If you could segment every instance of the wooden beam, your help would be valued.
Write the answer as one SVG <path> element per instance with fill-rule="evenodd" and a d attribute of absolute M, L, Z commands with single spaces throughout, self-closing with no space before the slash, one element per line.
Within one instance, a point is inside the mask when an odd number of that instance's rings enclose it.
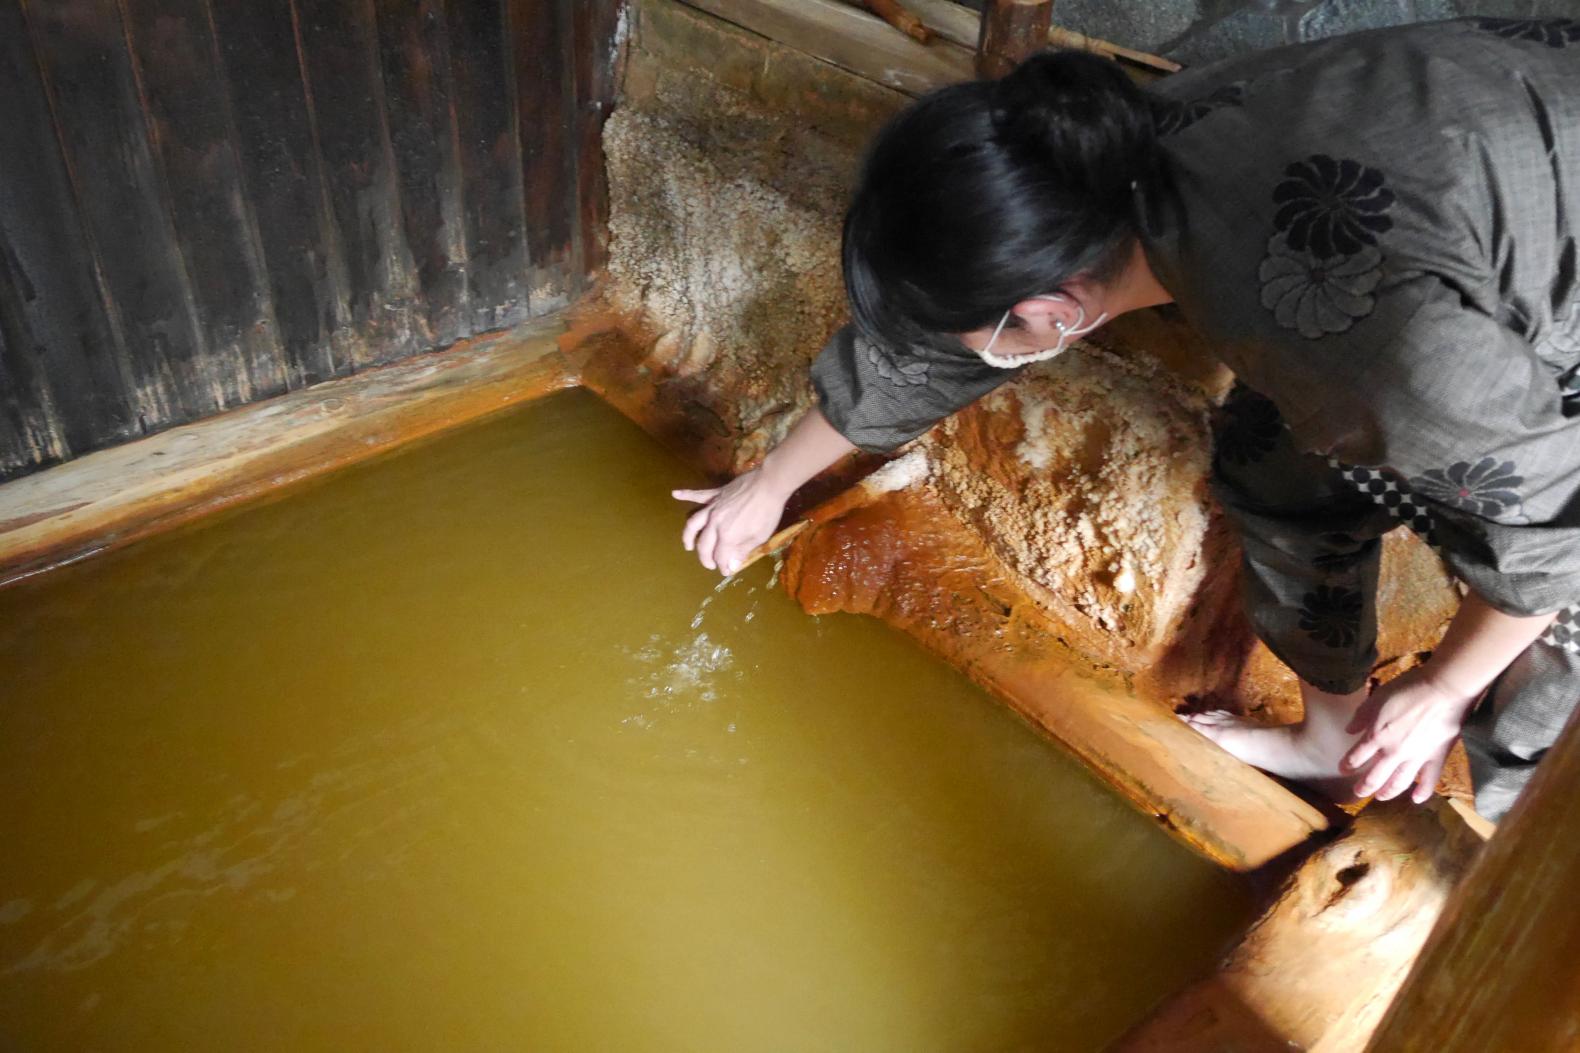
<path fill-rule="evenodd" d="M 975 68 L 979 76 L 987 78 L 1003 77 L 1027 57 L 1047 47 L 1053 5 L 1052 0 L 985 0 L 977 48 Z"/>
<path fill-rule="evenodd" d="M 974 49 L 979 41 L 981 30 L 981 13 L 951 0 L 906 0 L 906 4 L 942 39 Z M 1048 30 L 1049 43 L 1055 46 L 1076 48 L 1093 52 L 1156 75 L 1180 71 L 1181 65 L 1169 59 L 1075 32 L 1053 23 Z"/>
<path fill-rule="evenodd" d="M 1481 839 L 1442 798 L 1420 808 L 1402 800 L 1367 807 L 1350 829 L 1309 857 L 1283 884 L 1274 901 L 1212 974 L 1176 993 L 1112 1048 L 1113 1053 L 1204 1053 L 1303 1050 L 1353 1053 L 1363 1047 L 1409 970 L 1453 888 L 1481 847 Z"/>
<path fill-rule="evenodd" d="M 1576 713 L 1556 746 L 1546 754 L 1535 776 L 1443 910 L 1423 952 L 1368 1049 L 1369 1053 L 1488 1053 L 1493 1050 L 1526 1053 L 1573 1053 L 1580 1041 L 1580 914 L 1574 895 L 1580 887 L 1580 713 Z"/>
<path fill-rule="evenodd" d="M 478 337 L 451 348 L 277 397 L 90 455 L 0 486 L 0 586 L 62 563 L 121 546 L 293 483 L 367 458 L 407 442 L 457 426 L 547 392 L 575 385 L 576 376 L 555 343 L 563 327 L 557 319 L 544 319 L 513 330 Z"/>
<path fill-rule="evenodd" d="M 812 55 L 848 71 L 912 95 L 973 77 L 972 51 L 941 39 L 926 46 L 897 32 L 878 17 L 835 0 L 685 0 L 689 5 L 777 42 Z"/>

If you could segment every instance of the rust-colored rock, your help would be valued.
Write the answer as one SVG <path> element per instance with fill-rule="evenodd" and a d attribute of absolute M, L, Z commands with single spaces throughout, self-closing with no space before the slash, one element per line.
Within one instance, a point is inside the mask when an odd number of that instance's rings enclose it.
<path fill-rule="evenodd" d="M 905 631 L 999 696 L 1036 727 L 1060 742 L 1185 842 L 1231 870 L 1253 870 L 1297 847 L 1329 822 L 1324 815 L 1194 732 L 1164 708 L 1129 691 L 1122 671 L 1093 667 L 1065 638 L 1063 628 L 1021 592 L 1000 560 L 925 487 L 893 490 L 801 534 L 790 548 L 782 576 L 788 591 L 812 613 L 843 611 L 872 614 Z"/>

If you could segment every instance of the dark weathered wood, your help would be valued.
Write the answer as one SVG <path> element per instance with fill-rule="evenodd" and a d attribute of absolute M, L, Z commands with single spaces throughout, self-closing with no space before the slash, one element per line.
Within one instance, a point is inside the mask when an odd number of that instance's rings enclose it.
<path fill-rule="evenodd" d="M 613 42 L 619 7 L 604 0 L 0 0 L 0 242 L 5 248 L 0 311 L 0 479 L 160 428 L 558 309 L 585 286 L 574 274 L 601 260 L 606 212 L 599 134 L 614 95 Z"/>
<path fill-rule="evenodd" d="M 506 40 L 505 0 L 448 0 L 447 9 L 457 134 L 461 166 L 467 249 L 471 332 L 480 332 L 514 324 L 529 315 L 529 294 L 525 285 L 527 258 L 522 202 L 520 153 L 512 85 L 514 73 Z"/>
<path fill-rule="evenodd" d="M 0 487 L 0 587 L 57 564 L 118 547 L 236 504 L 265 497 L 299 480 L 323 474 L 422 438 L 481 418 L 576 382 L 573 366 L 558 349 L 559 319 L 551 316 L 511 330 L 485 335 L 450 349 L 342 378 L 147 437 Z"/>
<path fill-rule="evenodd" d="M 573 33 L 567 43 L 573 50 L 575 74 L 575 130 L 574 147 L 577 169 L 577 213 L 575 272 L 584 284 L 604 263 L 607 256 L 608 218 L 608 189 L 602 149 L 602 129 L 615 101 L 620 41 L 616 38 L 621 19 L 622 0 L 578 0 L 574 3 Z"/>
<path fill-rule="evenodd" d="M 310 110 L 301 69 L 292 8 L 288 0 L 213 0 L 213 11 L 235 122 L 243 174 L 256 217 L 290 387 L 298 387 L 351 371 L 353 357 L 335 345 L 350 336 L 342 277 L 326 211 Z"/>
<path fill-rule="evenodd" d="M 240 170 L 226 89 L 206 0 L 123 0 L 128 40 L 145 105 L 150 141 L 168 197 L 171 218 L 199 328 L 207 350 L 204 374 L 224 405 L 235 405 L 284 392 L 286 378 L 261 243 Z"/>
<path fill-rule="evenodd" d="M 952 0 L 906 0 L 907 4 L 943 39 L 975 49 L 981 36 L 981 13 Z M 1139 70 L 1160 75 L 1180 71 L 1180 64 L 1153 54 L 1121 46 L 1110 41 L 1084 35 L 1054 24 L 1048 31 L 1049 43 L 1057 47 L 1077 48 L 1112 58 Z"/>
<path fill-rule="evenodd" d="M 571 150 L 574 97 L 570 51 L 571 13 L 566 0 L 509 0 L 507 25 L 513 65 L 522 174 L 523 207 L 530 260 L 527 279 L 534 311 L 550 310 L 569 302 L 573 244 L 575 159 Z"/>
<path fill-rule="evenodd" d="M 1053 6 L 1052 0 L 985 0 L 975 66 L 980 77 L 999 77 L 1006 74 L 1025 58 L 1047 46 Z"/>
<path fill-rule="evenodd" d="M 416 267 L 420 295 L 425 304 L 429 341 L 442 346 L 467 333 L 466 251 L 459 156 L 455 127 L 446 22 L 441 0 L 407 0 L 378 5 L 378 24 L 387 118 L 397 171 L 406 244 Z"/>
<path fill-rule="evenodd" d="M 15 298 L 7 260 L 10 255 L 0 243 L 0 480 L 32 467 L 65 458 L 66 450 L 47 408 L 49 404 L 49 395 L 37 368 L 25 346 L 14 342 L 14 338 L 25 338 L 25 332 L 12 332 L 11 320 L 20 313 L 7 303 Z"/>
<path fill-rule="evenodd" d="M 151 423 L 208 414 L 226 405 L 226 391 L 208 365 L 162 185 L 149 148 L 146 125 L 120 14 L 113 0 L 56 0 L 29 6 L 28 18 L 65 160 L 112 320 L 120 332 L 127 374 L 134 387 L 133 399 Z"/>
<path fill-rule="evenodd" d="M 35 448 L 18 451 L 6 460 L 18 462 L 36 453 L 40 461 L 69 456 L 138 435 L 144 430 L 137 407 L 132 404 L 117 337 L 105 313 L 23 12 L 16 3 L 0 3 L 0 77 L 6 85 L 4 119 L 0 121 L 0 327 L 5 333 L 9 374 L 32 377 L 30 388 L 0 393 L 0 398 L 19 403 L 13 417 L 32 422 L 30 430 L 41 437 Z M 29 395 L 38 400 L 23 406 Z"/>
<path fill-rule="evenodd" d="M 344 267 L 349 320 L 358 335 L 351 348 L 359 366 L 391 361 L 422 349 L 422 328 L 414 324 L 421 310 L 416 276 L 403 233 L 396 170 L 388 136 L 375 12 L 372 0 L 296 0 L 304 65 L 336 239 Z"/>
<path fill-rule="evenodd" d="M 684 0 L 687 4 L 775 41 L 812 55 L 885 86 L 914 95 L 973 77 L 973 51 L 938 38 L 926 46 L 897 32 L 879 20 L 838 0 Z"/>

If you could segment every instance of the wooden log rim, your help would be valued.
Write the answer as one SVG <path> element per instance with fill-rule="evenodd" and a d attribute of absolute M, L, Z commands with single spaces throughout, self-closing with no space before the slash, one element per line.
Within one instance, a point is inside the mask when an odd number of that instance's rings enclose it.
<path fill-rule="evenodd" d="M 904 0 L 904 6 L 936 34 L 928 45 L 896 32 L 878 17 L 860 9 L 858 0 L 680 0 L 678 2 L 872 81 L 913 96 L 976 76 L 974 53 L 980 39 L 982 20 L 981 14 L 952 0 Z M 1054 25 L 1047 27 L 1048 45 L 1077 48 L 1099 54 L 1122 64 L 1140 81 L 1150 80 L 1182 68 L 1170 60 Z"/>
<path fill-rule="evenodd" d="M 563 326 L 557 316 L 465 341 L 451 348 L 273 398 L 99 452 L 0 485 L 0 588 L 46 570 L 157 534 L 225 508 L 261 498 L 299 480 L 317 476 L 577 383 L 576 372 L 556 344 Z"/>

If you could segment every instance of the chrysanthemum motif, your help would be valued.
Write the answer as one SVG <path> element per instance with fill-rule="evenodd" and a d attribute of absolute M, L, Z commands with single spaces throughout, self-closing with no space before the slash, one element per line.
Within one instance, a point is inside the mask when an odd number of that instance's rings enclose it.
<path fill-rule="evenodd" d="M 1475 463 L 1457 462 L 1444 469 L 1433 469 L 1411 479 L 1409 485 L 1415 493 L 1453 508 L 1488 518 L 1502 518 L 1519 517 L 1522 500 L 1517 491 L 1524 479 L 1516 473 L 1513 461 L 1498 462 L 1494 457 L 1485 457 Z"/>
<path fill-rule="evenodd" d="M 1360 623 L 1364 605 L 1362 594 L 1357 590 L 1331 586 L 1322 586 L 1304 595 L 1299 613 L 1299 627 L 1315 639 L 1331 647 L 1352 646 L 1359 638 Z"/>
<path fill-rule="evenodd" d="M 1552 48 L 1563 48 L 1580 40 L 1580 21 L 1569 19 L 1531 19 L 1481 18 L 1476 23 L 1477 27 L 1509 39 L 1522 40 L 1543 44 Z"/>
<path fill-rule="evenodd" d="M 855 338 L 859 350 L 873 366 L 878 376 L 897 386 L 918 386 L 927 384 L 930 365 L 927 361 L 902 361 L 885 347 L 858 334 Z"/>
<path fill-rule="evenodd" d="M 1274 220 L 1275 228 L 1286 235 L 1291 248 L 1310 251 L 1321 257 L 1352 254 L 1376 243 L 1377 235 L 1392 228 L 1392 221 L 1386 214 L 1396 200 L 1381 172 L 1350 159 L 1339 160 L 1323 155 L 1314 155 L 1285 169 L 1286 178 L 1275 187 L 1273 201 L 1280 206 Z"/>
<path fill-rule="evenodd" d="M 1227 463 L 1242 466 L 1254 463 L 1273 450 L 1283 429 L 1283 422 L 1274 403 L 1268 399 L 1247 389 L 1242 389 L 1231 396 L 1224 404 L 1224 425 L 1215 440 L 1218 455 Z"/>
<path fill-rule="evenodd" d="M 1154 104 L 1154 119 L 1157 135 L 1166 136 L 1183 130 L 1214 111 L 1224 107 L 1242 105 L 1244 98 L 1244 82 L 1238 81 L 1224 86 L 1203 97 L 1186 101 L 1160 100 Z"/>
<path fill-rule="evenodd" d="M 1261 303 L 1273 313 L 1279 326 L 1296 330 L 1307 339 L 1317 339 L 1328 333 L 1343 332 L 1374 309 L 1375 300 L 1372 293 L 1381 279 L 1382 254 L 1375 246 L 1365 246 L 1351 254 L 1324 257 L 1292 247 L 1283 234 L 1273 236 L 1258 273 L 1262 284 Z"/>

